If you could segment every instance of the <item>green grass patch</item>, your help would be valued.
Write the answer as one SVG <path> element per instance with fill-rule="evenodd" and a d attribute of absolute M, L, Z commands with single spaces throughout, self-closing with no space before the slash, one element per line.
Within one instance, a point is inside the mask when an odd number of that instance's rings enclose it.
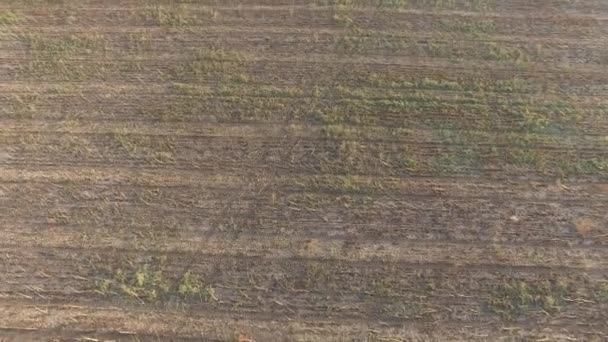
<path fill-rule="evenodd" d="M 420 303 L 411 302 L 395 301 L 395 302 L 385 305 L 383 309 L 384 313 L 385 314 L 392 317 L 402 319 L 410 319 L 421 318 L 422 314 L 424 310 L 424 305 Z"/>
<path fill-rule="evenodd" d="M 13 25 L 17 24 L 23 21 L 24 19 L 22 15 L 16 12 L 12 11 L 0 11 L 0 26 L 4 26 Z"/>
<path fill-rule="evenodd" d="M 161 164 L 169 164 L 175 162 L 175 145 L 173 141 L 170 137 L 160 136 L 154 136 L 130 132 L 126 130 L 120 130 L 114 133 L 114 140 L 121 149 L 127 153 L 130 158 L 139 160 L 143 160 L 147 162 Z"/>
<path fill-rule="evenodd" d="M 491 80 L 484 78 L 453 79 L 425 77 L 421 78 L 405 78 L 400 75 L 394 74 L 386 74 L 374 72 L 358 77 L 359 83 L 364 86 L 395 89 L 420 89 L 460 91 L 483 92 L 516 93 L 533 93 L 538 91 L 539 87 L 527 81 L 521 79 Z"/>
<path fill-rule="evenodd" d="M 471 148 L 462 148 L 455 152 L 447 152 L 433 158 L 430 164 L 432 171 L 441 173 L 442 174 L 459 173 L 469 171 L 479 166 L 479 157 L 475 150 Z"/>
<path fill-rule="evenodd" d="M 471 137 L 468 137 L 457 130 L 450 128 L 440 128 L 435 131 L 442 142 L 447 146 L 448 150 L 433 158 L 430 163 L 432 171 L 443 173 L 456 173 L 463 172 L 477 168 L 481 164 L 481 160 Z"/>
<path fill-rule="evenodd" d="M 187 12 L 180 8 L 160 6 L 156 6 L 158 7 L 147 9 L 143 14 L 144 18 L 146 22 L 150 22 L 158 26 L 166 26 L 175 27 L 184 26 L 192 24 L 192 19 L 187 17 Z"/>
<path fill-rule="evenodd" d="M 529 167 L 538 170 L 542 170 L 546 168 L 542 166 L 545 164 L 542 152 L 531 148 L 517 148 L 509 150 L 507 153 L 508 155 L 507 161 L 512 164 L 522 167 Z"/>
<path fill-rule="evenodd" d="M 559 312 L 565 303 L 564 299 L 573 292 L 571 285 L 563 281 L 547 281 L 539 283 L 530 283 L 523 281 L 516 281 L 514 280 L 497 285 L 492 290 L 491 296 L 487 303 L 489 310 L 507 320 L 514 320 L 534 311 L 543 311 L 550 314 Z"/>
<path fill-rule="evenodd" d="M 217 300 L 213 286 L 204 282 L 200 277 L 189 270 L 184 273 L 180 276 L 171 275 L 163 271 L 161 265 L 156 263 L 144 263 L 139 265 L 129 264 L 122 268 L 111 269 L 107 268 L 102 271 L 103 274 L 96 281 L 96 292 L 108 296 L 112 295 L 135 299 L 143 303 L 150 303 L 163 302 L 178 299 L 182 301 L 209 302 L 213 300 Z"/>
<path fill-rule="evenodd" d="M 42 102 L 42 96 L 33 92 L 29 94 L 18 94 L 1 96 L 0 101 L 4 104 L 0 108 L 0 113 L 6 117 L 24 119 L 32 119 L 36 117 L 36 115 L 40 113 L 39 107 Z"/>
<path fill-rule="evenodd" d="M 600 285 L 595 292 L 595 295 L 598 301 L 605 303 L 608 303 L 608 283 L 602 283 L 604 284 L 600 284 Z"/>
<path fill-rule="evenodd" d="M 172 73 L 175 79 L 192 78 L 198 81 L 219 81 L 224 84 L 228 83 L 242 83 L 250 81 L 250 76 L 245 69 L 249 60 L 249 56 L 241 52 L 214 47 L 199 48 L 191 57 L 190 60 L 175 67 Z"/>
<path fill-rule="evenodd" d="M 443 19 L 439 21 L 439 26 L 442 31 L 451 32 L 457 32 L 467 34 L 480 35 L 491 34 L 495 32 L 496 28 L 494 21 L 481 19 L 479 20 L 471 20 L 455 19 L 449 18 L 451 19 Z"/>
<path fill-rule="evenodd" d="M 573 174 L 584 175 L 599 175 L 608 176 L 608 159 L 602 158 L 591 158 L 589 159 L 583 159 L 568 161 L 560 161 L 559 167 L 562 172 L 567 175 Z"/>
<path fill-rule="evenodd" d="M 175 27 L 179 27 L 190 26 L 200 24 L 214 20 L 219 16 L 219 12 L 213 8 L 203 7 L 197 7 L 195 11 L 183 5 L 176 5 L 174 6 L 157 6 L 145 9 L 143 12 L 138 12 L 138 16 L 139 14 L 145 22 L 156 26 Z"/>
<path fill-rule="evenodd" d="M 102 54 L 109 50 L 109 42 L 104 36 L 93 34 L 71 35 L 59 38 L 53 37 L 49 37 L 36 33 L 25 34 L 20 36 L 21 40 L 34 56 L 41 55 L 39 56 L 58 58 L 80 55 L 93 55 Z"/>
<path fill-rule="evenodd" d="M 102 63 L 97 62 L 79 61 L 73 59 L 80 57 L 92 57 L 97 58 L 105 56 L 110 49 L 108 40 L 102 36 L 93 34 L 79 35 L 71 35 L 59 38 L 45 36 L 41 34 L 33 33 L 21 35 L 20 39 L 27 49 L 31 59 L 29 63 L 21 66 L 21 72 L 30 76 L 53 76 L 65 80 L 76 80 L 94 76 L 102 78 L 106 71 Z"/>
<path fill-rule="evenodd" d="M 354 24 L 352 17 L 345 13 L 336 13 L 333 17 L 334 21 L 340 26 L 344 27 L 345 28 L 349 28 L 353 26 Z"/>
<path fill-rule="evenodd" d="M 452 0 L 316 0 L 315 4 L 319 6 L 333 6 L 345 8 L 350 8 L 375 7 L 381 9 L 425 9 L 448 10 L 454 10 L 458 9 L 474 11 L 487 11 L 495 8 L 495 0 L 464 0 L 460 1 Z"/>
<path fill-rule="evenodd" d="M 351 193 L 366 192 L 373 193 L 382 192 L 384 188 L 383 184 L 376 180 L 364 177 L 360 177 L 351 175 L 341 176 L 343 175 L 338 175 L 334 176 L 319 176 L 311 177 L 295 184 L 296 185 L 307 191 L 319 190 L 328 191 L 334 191 L 340 193 Z"/>
<path fill-rule="evenodd" d="M 505 46 L 495 42 L 487 42 L 483 44 L 482 43 L 481 48 L 478 52 L 481 58 L 485 60 L 495 61 L 502 62 L 507 62 L 520 63 L 529 62 L 531 58 L 525 51 L 517 47 Z"/>

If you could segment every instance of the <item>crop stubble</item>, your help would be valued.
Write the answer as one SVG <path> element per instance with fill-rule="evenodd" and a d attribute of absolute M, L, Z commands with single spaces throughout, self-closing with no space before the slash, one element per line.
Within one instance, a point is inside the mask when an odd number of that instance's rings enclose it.
<path fill-rule="evenodd" d="M 110 1 L 4 1 L 0 5 L 0 175 L 1 227 L 0 334 L 8 339 L 107 340 L 317 341 L 486 340 L 604 340 L 608 305 L 608 205 L 608 49 L 608 9 L 603 1 L 348 1 L 247 0 L 238 2 Z"/>

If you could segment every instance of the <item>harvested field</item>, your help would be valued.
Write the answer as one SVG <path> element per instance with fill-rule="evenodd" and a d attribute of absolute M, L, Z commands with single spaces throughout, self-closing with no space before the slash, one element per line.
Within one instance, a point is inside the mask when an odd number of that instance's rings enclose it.
<path fill-rule="evenodd" d="M 0 341 L 368 341 L 605 341 L 608 337 L 608 4 L 603 0 L 197 0 L 0 0 Z"/>

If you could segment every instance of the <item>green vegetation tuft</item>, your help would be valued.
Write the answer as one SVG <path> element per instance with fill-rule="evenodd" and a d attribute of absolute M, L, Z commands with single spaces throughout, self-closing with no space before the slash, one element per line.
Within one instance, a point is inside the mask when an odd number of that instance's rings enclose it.
<path fill-rule="evenodd" d="M 110 49 L 108 40 L 104 37 L 100 35 L 91 34 L 71 35 L 65 37 L 55 38 L 36 33 L 20 35 L 20 39 L 27 49 L 31 57 L 31 63 L 22 66 L 21 71 L 28 76 L 39 77 L 55 77 L 65 80 L 79 80 L 86 77 L 94 77 L 103 78 L 106 71 L 102 62 L 92 62 L 75 60 L 75 58 L 82 57 L 90 57 L 99 58 L 104 56 Z"/>
<path fill-rule="evenodd" d="M 382 9 L 424 9 L 451 10 L 460 9 L 474 11 L 487 11 L 495 8 L 495 0 L 464 0 L 460 1 L 452 0 L 316 0 L 315 4 L 319 6 L 333 6 L 345 8 L 368 7 L 374 7 Z"/>
<path fill-rule="evenodd" d="M 191 21 L 186 17 L 186 13 L 184 10 L 162 6 L 157 6 L 157 7 L 148 9 L 144 14 L 145 20 L 159 26 L 169 26 L 174 27 L 185 26 L 191 24 Z"/>
<path fill-rule="evenodd" d="M 217 300 L 214 288 L 210 285 L 203 282 L 200 277 L 196 275 L 190 270 L 186 271 L 181 277 L 175 278 L 170 277 L 168 273 L 162 271 L 159 263 L 146 263 L 139 265 L 130 265 L 125 268 L 120 268 L 113 270 L 106 270 L 104 276 L 97 279 L 96 286 L 96 291 L 103 295 L 116 295 L 136 299 L 141 302 L 146 303 L 162 302 L 172 300 L 176 298 L 182 300 L 208 302 L 212 300 Z"/>
<path fill-rule="evenodd" d="M 414 89 L 425 90 L 444 90 L 482 93 L 474 95 L 481 96 L 488 96 L 484 93 L 490 93 L 494 92 L 501 93 L 533 93 L 538 90 L 529 82 L 521 79 L 491 80 L 484 78 L 452 79 L 426 77 L 418 78 L 405 78 L 400 75 L 388 74 L 383 74 L 376 72 L 372 72 L 367 74 L 359 76 L 357 80 L 361 85 L 365 86 L 383 88 L 388 88 L 396 90 Z"/>
<path fill-rule="evenodd" d="M 608 303 L 608 283 L 602 283 L 598 288 L 595 294 L 597 299 L 601 302 Z"/>
<path fill-rule="evenodd" d="M 156 26 L 179 27 L 191 26 L 204 23 L 217 18 L 220 14 L 217 10 L 206 7 L 197 7 L 195 12 L 190 8 L 184 5 L 164 6 L 161 5 L 146 9 L 144 12 L 137 12 L 145 22 Z"/>
<path fill-rule="evenodd" d="M 348 15 L 344 13 L 336 13 L 333 18 L 336 23 L 340 26 L 347 28 L 353 26 L 354 22 L 352 18 Z"/>
<path fill-rule="evenodd" d="M 171 137 L 156 136 L 141 134 L 124 129 L 114 132 L 113 136 L 115 141 L 120 148 L 128 154 L 130 158 L 145 161 L 151 163 L 162 164 L 173 163 L 175 160 L 175 143 Z"/>
<path fill-rule="evenodd" d="M 448 151 L 444 152 L 433 158 L 430 164 L 432 171 L 442 173 L 456 173 L 465 172 L 474 169 L 479 166 L 481 162 L 480 157 L 474 146 L 467 136 L 452 128 L 439 128 L 437 133 L 441 141 L 448 146 Z"/>
<path fill-rule="evenodd" d="M 481 45 L 480 55 L 482 59 L 501 62 L 508 62 L 521 63 L 530 61 L 531 58 L 522 49 L 515 47 L 505 46 L 495 42 L 487 42 Z"/>
<path fill-rule="evenodd" d="M 413 84 L 416 89 L 421 89 L 444 90 L 453 90 L 451 91 L 461 90 L 461 85 L 457 82 L 446 80 L 437 79 L 433 79 L 425 77 L 426 78 L 419 79 L 414 81 Z"/>
<path fill-rule="evenodd" d="M 570 162 L 564 162 L 560 164 L 561 171 L 566 175 L 570 174 L 585 175 L 608 175 L 608 159 L 602 158 L 592 158 L 588 159 L 583 159 Z"/>
<path fill-rule="evenodd" d="M 384 313 L 390 316 L 401 319 L 412 319 L 419 318 L 423 313 L 424 305 L 420 303 L 410 302 L 398 301 L 391 303 L 384 306 Z"/>
<path fill-rule="evenodd" d="M 49 37 L 42 34 L 34 33 L 21 35 L 21 39 L 34 56 L 38 53 L 51 57 L 62 57 L 78 55 L 94 55 L 99 53 L 103 53 L 109 49 L 109 41 L 101 35 L 93 34 L 67 35 L 69 36 L 59 38 Z"/>
<path fill-rule="evenodd" d="M 468 20 L 451 18 L 449 19 L 444 19 L 439 22 L 439 26 L 443 31 L 450 32 L 457 32 L 467 34 L 479 35 L 488 34 L 494 33 L 496 29 L 494 21 L 488 20 L 474 20 L 466 19 Z"/>
<path fill-rule="evenodd" d="M 23 21 L 24 18 L 19 13 L 12 11 L 0 11 L 0 26 L 4 26 L 13 25 L 17 24 Z"/>
<path fill-rule="evenodd" d="M 491 311 L 499 315 L 505 319 L 514 320 L 531 312 L 541 310 L 549 314 L 559 312 L 564 304 L 564 299 L 569 294 L 573 292 L 568 283 L 563 281 L 547 281 L 539 283 L 529 283 L 522 281 L 509 281 L 494 287 L 491 297 L 487 303 Z"/>
<path fill-rule="evenodd" d="M 199 48 L 187 62 L 176 66 L 173 71 L 174 76 L 178 79 L 194 79 L 200 81 L 219 81 L 225 83 L 242 83 L 250 81 L 250 77 L 245 69 L 249 59 L 246 54 L 236 51 L 213 47 Z"/>

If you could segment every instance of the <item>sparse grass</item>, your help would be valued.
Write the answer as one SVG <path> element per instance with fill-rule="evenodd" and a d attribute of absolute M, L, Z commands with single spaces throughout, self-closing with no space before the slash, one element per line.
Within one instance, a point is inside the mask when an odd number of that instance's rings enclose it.
<path fill-rule="evenodd" d="M 169 137 L 161 136 L 153 136 L 131 132 L 126 130 L 122 130 L 114 133 L 114 138 L 117 144 L 128 154 L 130 158 L 137 159 L 142 159 L 148 162 L 163 164 L 169 163 L 173 163 L 175 158 L 175 148 L 173 140 Z"/>
<path fill-rule="evenodd" d="M 319 6 L 331 6 L 350 7 L 356 5 L 358 0 L 316 0 L 315 4 Z"/>
<path fill-rule="evenodd" d="M 336 13 L 333 17 L 334 21 L 340 26 L 347 28 L 353 27 L 354 23 L 354 22 L 352 18 L 348 15 L 344 13 Z"/>
<path fill-rule="evenodd" d="M 13 25 L 17 24 L 23 21 L 23 19 L 24 19 L 22 15 L 16 12 L 12 11 L 0 11 L 0 26 L 4 26 Z"/>
<path fill-rule="evenodd" d="M 199 48 L 193 55 L 190 61 L 184 64 L 176 66 L 173 72 L 174 76 L 178 79 L 194 79 L 200 81 L 231 83 L 241 83 L 250 81 L 250 77 L 246 71 L 246 66 L 249 59 L 247 55 L 240 52 L 213 47 Z"/>
<path fill-rule="evenodd" d="M 573 174 L 582 175 L 608 175 L 608 159 L 602 158 L 591 158 L 587 159 L 580 159 L 573 161 L 562 161 L 559 166 L 562 172 L 567 175 Z"/>
<path fill-rule="evenodd" d="M 20 37 L 22 41 L 34 56 L 61 58 L 79 55 L 93 55 L 105 53 L 109 48 L 109 42 L 104 36 L 93 34 L 70 35 L 65 37 L 59 38 L 46 37 L 42 34 L 30 33 L 32 34 L 25 34 Z"/>
<path fill-rule="evenodd" d="M 370 1 L 362 0 L 316 0 L 316 4 L 320 6 L 333 6 L 338 7 L 345 8 L 366 7 L 364 6 L 383 8 L 407 8 L 411 0 L 374 0 Z"/>
<path fill-rule="evenodd" d="M 389 189 L 386 184 L 379 180 L 363 176 L 349 175 L 334 175 L 330 176 L 322 175 L 311 177 L 307 177 L 293 184 L 306 191 L 334 191 L 346 195 L 350 193 L 367 194 L 381 194 Z"/>
<path fill-rule="evenodd" d="M 361 190 L 361 187 L 357 183 L 356 179 L 351 176 L 340 176 L 333 178 L 333 181 L 329 185 L 330 188 L 337 191 L 346 193 L 351 192 L 356 192 Z"/>
<path fill-rule="evenodd" d="M 382 74 L 374 72 L 368 74 L 359 78 L 359 82 L 363 85 L 368 85 L 374 87 L 397 89 L 420 89 L 443 90 L 475 92 L 522 93 L 536 93 L 537 87 L 533 84 L 524 80 L 515 78 L 506 80 L 490 80 L 483 78 L 455 80 L 425 77 L 421 78 L 404 78 L 399 75 Z"/>
<path fill-rule="evenodd" d="M 304 283 L 303 285 L 307 288 L 315 288 L 320 287 L 326 283 L 332 276 L 331 272 L 332 270 L 322 263 L 318 262 L 309 262 L 304 265 L 304 269 L 303 276 Z M 304 248 L 312 248 L 311 246 L 307 246 Z"/>
<path fill-rule="evenodd" d="M 82 35 L 72 35 L 60 38 L 55 38 L 47 37 L 41 34 L 32 33 L 19 36 L 25 46 L 26 46 L 31 57 L 29 64 L 22 66 L 21 71 L 28 76 L 39 77 L 56 77 L 65 80 L 78 80 L 87 77 L 92 77 L 103 78 L 106 71 L 102 63 L 98 62 L 80 61 L 74 60 L 74 58 L 87 56 L 96 58 L 102 60 L 104 55 L 109 51 L 109 43 L 103 36 L 90 34 Z"/>
<path fill-rule="evenodd" d="M 546 105 L 541 107 L 521 106 L 517 108 L 510 107 L 508 103 L 500 106 L 508 113 L 517 119 L 520 129 L 526 132 L 549 132 L 558 133 L 563 131 L 576 129 L 576 125 L 583 115 L 582 111 L 577 110 L 575 107 L 567 103 L 559 102 Z"/>
<path fill-rule="evenodd" d="M 423 78 L 414 81 L 413 86 L 417 89 L 422 89 L 445 90 L 461 90 L 461 87 L 458 82 L 455 82 L 447 80 L 439 80 L 428 78 Z"/>
<path fill-rule="evenodd" d="M 388 304 L 383 308 L 386 314 L 395 318 L 406 319 L 411 319 L 418 318 L 423 314 L 424 305 L 419 303 L 411 302 L 405 302 L 397 301 L 393 303 Z"/>
<path fill-rule="evenodd" d="M 409 152 L 407 148 L 404 148 L 404 150 L 401 155 L 399 160 L 400 164 L 406 171 L 413 172 L 418 171 L 420 166 L 420 163 L 415 155 L 410 152 Z"/>
<path fill-rule="evenodd" d="M 449 173 L 462 172 L 474 169 L 480 165 L 481 161 L 479 155 L 475 149 L 475 147 L 468 138 L 452 128 L 439 128 L 437 133 L 443 143 L 448 146 L 449 150 L 433 158 L 430 164 L 431 169 L 436 172 L 443 173 Z"/>
<path fill-rule="evenodd" d="M 560 280 L 554 281 L 546 281 L 539 283 L 531 283 L 514 280 L 495 286 L 492 293 L 492 297 L 488 301 L 488 305 L 491 311 L 508 320 L 514 320 L 531 312 L 540 310 L 548 314 L 559 312 L 565 303 L 564 298 L 573 292 L 569 283 Z"/>
<path fill-rule="evenodd" d="M 319 6 L 331 6 L 351 8 L 362 7 L 374 7 L 382 9 L 425 9 L 448 10 L 460 9 L 474 11 L 488 11 L 495 7 L 495 0 L 465 0 L 463 1 L 449 0 L 366 0 L 316 0 L 315 4 Z"/>
<path fill-rule="evenodd" d="M 373 53 L 377 54 L 378 51 L 397 52 L 410 52 L 415 45 L 412 43 L 402 38 L 386 36 L 382 36 L 378 37 L 374 36 L 368 36 L 362 35 L 360 31 L 354 31 L 354 32 L 336 36 L 335 35 L 332 47 L 334 51 L 339 53 L 354 54 L 352 55 L 360 54 Z"/>
<path fill-rule="evenodd" d="M 2 99 L 4 106 L 0 107 L 0 112 L 7 117 L 11 117 L 23 119 L 32 119 L 36 117 L 37 113 L 39 113 L 38 107 L 41 101 L 41 98 L 39 94 L 32 93 L 30 94 L 20 94 L 8 96 Z"/>
<path fill-rule="evenodd" d="M 141 59 L 145 51 L 151 51 L 153 47 L 151 34 L 147 33 L 137 32 L 139 33 L 131 33 L 126 36 L 126 40 L 128 45 L 128 54 L 131 58 L 136 60 Z"/>
<path fill-rule="evenodd" d="M 414 335 L 401 323 L 458 322 L 444 339 L 489 339 L 493 328 L 507 338 L 534 339 L 526 328 L 545 333 L 544 322 L 600 317 L 608 298 L 608 284 L 597 284 L 598 272 L 586 279 L 587 269 L 601 268 L 602 199 L 585 206 L 586 190 L 599 196 L 608 164 L 599 144 L 606 112 L 591 114 L 602 89 L 578 98 L 567 91 L 586 89 L 582 77 L 552 73 L 544 80 L 543 67 L 490 69 L 494 64 L 538 61 L 527 43 L 484 43 L 509 30 L 521 34 L 518 15 L 501 18 L 503 8 L 487 16 L 461 12 L 492 10 L 495 0 L 317 0 L 333 8 L 303 8 L 303 2 L 282 1 L 285 7 L 260 6 L 233 1 L 217 3 L 228 18 L 208 26 L 218 12 L 201 10 L 198 4 L 138 8 L 128 27 L 103 27 L 122 18 L 125 11 L 113 9 L 89 21 L 104 36 L 60 33 L 87 29 L 88 17 L 81 26 L 44 28 L 54 33 L 21 37 L 33 62 L 14 76 L 9 62 L 2 72 L 16 77 L 2 84 L 0 113 L 9 128 L 0 128 L 0 199 L 9 204 L 3 216 L 12 244 L 27 241 L 26 261 L 50 258 L 48 275 L 36 266 L 33 278 L 20 268 L 19 247 L 7 246 L 8 274 L 5 294 L 10 297 L 20 278 L 46 290 L 23 303 L 50 302 L 66 294 L 55 290 L 64 283 L 69 293 L 81 293 L 83 306 L 93 290 L 101 306 L 118 309 L 91 315 L 73 329 L 92 328 L 99 317 L 109 335 L 120 326 L 147 333 L 132 302 L 160 311 L 145 318 L 159 336 L 201 336 L 226 317 L 241 316 L 254 332 L 289 340 L 363 340 L 348 331 L 360 328 L 375 341 L 434 340 Z M 554 270 L 560 256 L 575 271 L 571 281 L 550 280 L 549 272 L 534 272 L 533 267 L 543 265 Z M 390 17 L 413 18 L 400 33 L 386 33 L 376 15 Z M 63 272 L 61 261 L 76 258 L 91 246 L 93 265 L 68 262 Z M 595 227 L 576 230 L 574 216 L 589 217 Z M 309 14 L 320 14 L 307 29 L 295 28 Z M 535 319 L 511 332 L 509 320 Z M 14 55 L 21 52 L 15 41 L 4 41 Z M 480 262 L 504 268 L 499 272 L 477 266 Z M 99 59 L 120 67 L 107 73 Z M 478 335 L 459 336 L 470 324 Z M 304 46 L 301 60 L 290 41 Z M 1 15 L 0 26 L 18 23 Z M 45 80 L 23 80 L 27 76 L 50 76 Z M 284 323 L 296 332 L 272 329 Z M 83 268 L 88 279 L 72 278 Z M 587 133 L 592 117 L 599 125 Z M 59 5 L 48 13 L 64 15 Z M 312 44 L 311 31 L 323 37 Z M 238 334 L 232 340 L 244 342 L 249 338 Z M 56 326 L 70 326 L 59 316 Z M 138 317 L 123 324 L 119 317 Z M 456 251 L 470 251 L 459 260 Z"/>
<path fill-rule="evenodd" d="M 200 24 L 214 20 L 219 16 L 219 12 L 213 8 L 203 7 L 197 7 L 196 12 L 184 5 L 174 5 L 172 6 L 156 6 L 152 8 L 149 8 L 142 12 L 138 12 L 146 22 L 158 26 L 178 27 L 189 26 Z"/>
<path fill-rule="evenodd" d="M 195 84 L 179 83 L 172 83 L 169 87 L 169 91 L 176 94 L 190 96 L 211 96 L 217 94 L 211 88 L 207 86 L 203 86 Z"/>
<path fill-rule="evenodd" d="M 151 263 L 135 264 L 131 263 L 127 264 L 125 268 L 119 268 L 113 269 L 106 267 L 96 282 L 96 292 L 105 295 L 117 295 L 138 300 L 143 303 L 149 303 L 164 302 L 177 299 L 184 301 L 190 301 L 209 302 L 217 299 L 214 288 L 209 284 L 205 284 L 199 277 L 189 270 L 179 277 L 175 278 L 162 270 L 162 261 Z"/>
<path fill-rule="evenodd" d="M 191 19 L 186 16 L 187 12 L 181 8 L 177 8 L 162 6 L 158 6 L 150 9 L 144 12 L 144 19 L 147 21 L 159 26 L 168 26 L 175 27 L 184 26 L 188 25 L 192 23 Z"/>
<path fill-rule="evenodd" d="M 530 61 L 530 57 L 521 49 L 516 47 L 504 46 L 498 43 L 494 42 L 489 42 L 483 44 L 479 53 L 482 59 L 501 62 L 507 62 L 522 63 Z"/>
<path fill-rule="evenodd" d="M 378 0 L 378 7 L 385 8 L 403 8 L 407 6 L 409 0 Z"/>
<path fill-rule="evenodd" d="M 68 210 L 62 209 L 56 209 L 48 211 L 47 216 L 47 223 L 57 225 L 65 225 L 69 224 L 72 219 L 70 214 Z"/>
<path fill-rule="evenodd" d="M 496 29 L 494 21 L 489 20 L 471 20 L 453 19 L 452 18 L 448 19 L 440 20 L 439 25 L 441 29 L 447 32 L 458 32 L 466 34 L 472 34 L 476 35 L 489 34 L 493 33 Z"/>
<path fill-rule="evenodd" d="M 343 125 L 324 125 L 321 131 L 325 137 L 333 139 L 351 139 L 355 136 L 357 131 L 356 128 L 350 127 Z"/>
<path fill-rule="evenodd" d="M 470 90 L 478 90 L 476 91 L 487 89 L 491 91 L 510 93 L 534 93 L 534 86 L 521 79 L 514 78 L 509 80 L 499 80 L 495 81 L 493 87 L 487 87 L 482 84 L 477 83 L 468 89 Z"/>
<path fill-rule="evenodd" d="M 283 87 L 269 86 L 263 85 L 265 86 L 258 86 L 253 89 L 252 94 L 254 96 L 272 98 L 293 98 L 305 96 L 304 91 L 298 88 Z M 228 94 L 232 94 L 232 89 L 229 89 Z"/>
<path fill-rule="evenodd" d="M 247 109 L 252 118 L 268 117 L 280 109 L 291 112 L 300 117 L 307 116 L 324 125 L 369 125 L 382 124 L 380 113 L 391 113 L 391 119 L 396 119 L 396 115 L 405 111 L 412 116 L 422 116 L 426 113 L 432 113 L 436 115 L 449 114 L 455 111 L 463 112 L 483 118 L 476 123 L 487 125 L 483 128 L 503 128 L 506 121 L 512 130 L 558 134 L 576 129 L 576 125 L 584 116 L 584 112 L 571 105 L 563 103 L 541 103 L 497 98 L 492 94 L 486 94 L 484 90 L 477 93 L 468 93 L 446 101 L 443 96 L 432 92 L 404 92 L 405 89 L 460 91 L 464 88 L 487 87 L 479 84 L 463 84 L 450 80 L 423 78 L 410 81 L 388 82 L 371 74 L 369 82 L 373 85 L 386 85 L 392 89 L 381 89 L 365 87 L 315 87 L 313 98 L 305 98 L 308 93 L 301 88 L 291 87 L 232 85 L 216 87 L 186 84 L 172 84 L 172 92 L 194 97 L 185 99 L 178 105 L 183 109 L 174 109 L 164 111 L 177 117 L 180 112 L 194 112 L 189 108 L 204 108 L 205 104 L 198 101 L 210 99 L 215 96 L 232 97 L 222 102 L 231 101 L 231 111 L 237 106 Z M 524 89 L 528 84 L 520 84 L 516 80 L 493 85 L 495 90 L 508 91 Z M 291 103 L 303 103 L 297 107 L 289 107 Z M 437 117 L 428 117 L 429 124 Z M 397 125 L 404 125 L 408 117 L 404 117 L 404 122 Z M 425 119 L 421 118 L 418 124 L 423 123 Z M 340 127 L 328 128 L 335 130 Z"/>
<path fill-rule="evenodd" d="M 542 60 L 542 49 L 535 50 L 533 55 L 529 53 L 522 47 L 512 46 L 499 42 L 468 42 L 440 40 L 416 40 L 400 37 L 367 33 L 363 30 L 354 29 L 352 23 L 346 24 L 342 25 L 351 29 L 345 33 L 334 37 L 333 50 L 339 53 L 358 54 L 379 54 L 379 52 L 386 52 L 403 54 L 414 57 L 428 57 L 462 61 L 476 59 L 504 63 L 511 63 L 517 66 L 521 66 L 533 60 Z"/>
<path fill-rule="evenodd" d="M 599 286 L 595 293 L 597 300 L 604 303 L 608 303 L 608 283 L 604 283 Z"/>
<path fill-rule="evenodd" d="M 59 155 L 65 158 L 69 156 L 75 158 L 90 157 L 96 155 L 98 152 L 95 147 L 91 144 L 90 140 L 85 137 L 67 134 L 62 135 L 57 138 L 47 135 L 39 133 L 32 133 L 28 134 L 23 134 L 18 136 L 18 145 L 22 152 L 43 155 Z"/>
<path fill-rule="evenodd" d="M 479 163 L 477 154 L 472 148 L 464 148 L 457 152 L 453 153 L 444 153 L 434 158 L 430 164 L 431 168 L 431 171 L 437 172 L 445 174 L 465 172 L 474 169 Z"/>
<path fill-rule="evenodd" d="M 542 152 L 535 150 L 531 147 L 529 148 L 519 148 L 511 149 L 508 153 L 508 157 L 507 161 L 517 166 L 528 167 L 533 169 L 542 170 L 546 169 L 546 166 L 544 166 L 544 160 Z"/>

